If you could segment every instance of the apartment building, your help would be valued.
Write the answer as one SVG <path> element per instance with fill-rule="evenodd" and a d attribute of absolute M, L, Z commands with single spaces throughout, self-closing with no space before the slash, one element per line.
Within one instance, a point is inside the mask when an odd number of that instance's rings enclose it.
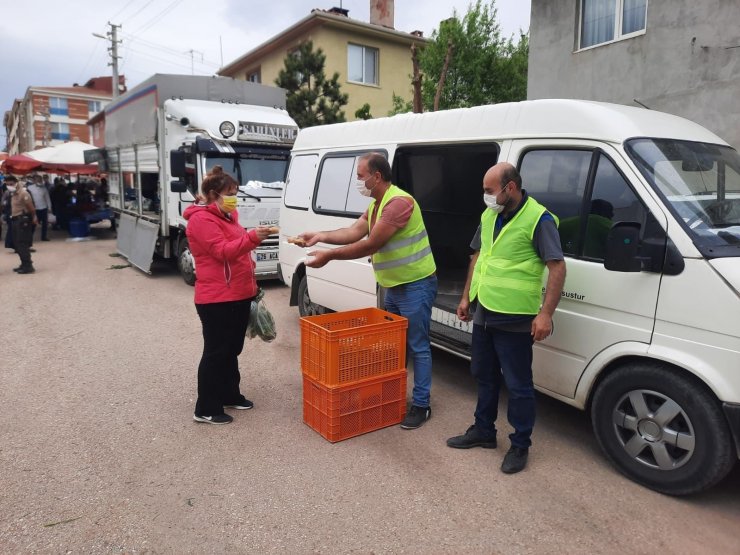
<path fill-rule="evenodd" d="M 11 155 L 74 140 L 92 143 L 92 130 L 88 126 L 88 120 L 101 111 L 112 98 L 112 77 L 96 77 L 90 79 L 83 85 L 75 84 L 69 87 L 31 86 L 27 88 L 25 96 L 21 99 L 16 99 L 10 111 L 6 112 L 4 120 L 7 136 L 7 146 Z M 120 76 L 119 89 L 125 91 L 125 77 Z"/>

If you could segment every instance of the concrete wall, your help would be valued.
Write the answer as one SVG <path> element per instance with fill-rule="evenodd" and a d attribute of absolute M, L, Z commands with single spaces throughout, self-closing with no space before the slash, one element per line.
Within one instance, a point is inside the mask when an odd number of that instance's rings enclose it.
<path fill-rule="evenodd" d="M 370 105 L 372 117 L 385 117 L 392 108 L 392 97 L 393 93 L 407 100 L 411 100 L 411 79 L 412 67 L 410 45 L 382 40 L 371 34 L 363 35 L 360 31 L 352 33 L 328 26 L 322 26 L 305 35 L 301 36 L 285 47 L 272 51 L 255 64 L 233 76 L 238 79 L 246 79 L 249 74 L 260 71 L 262 85 L 274 85 L 279 72 L 284 66 L 284 60 L 288 53 L 304 41 L 311 40 L 315 49 L 321 48 L 326 57 L 325 70 L 326 77 L 331 77 L 335 71 L 339 73 L 340 92 L 349 94 L 348 104 L 344 108 L 345 116 L 348 121 L 355 120 L 354 112 L 366 103 Z M 348 45 L 350 43 L 379 49 L 379 57 L 378 86 L 347 82 L 347 65 Z"/>
<path fill-rule="evenodd" d="M 740 0 L 649 0 L 645 34 L 577 52 L 579 0 L 532 0 L 528 86 L 528 98 L 576 98 L 636 105 L 635 99 L 653 109 L 686 117 L 712 130 L 734 146 L 740 149 Z"/>

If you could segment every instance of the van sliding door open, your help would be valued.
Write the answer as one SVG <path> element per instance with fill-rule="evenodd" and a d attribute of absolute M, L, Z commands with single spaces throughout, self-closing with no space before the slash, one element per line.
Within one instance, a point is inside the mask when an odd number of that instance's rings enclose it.
<path fill-rule="evenodd" d="M 500 149 L 498 143 L 476 144 L 458 144 L 452 145 L 440 145 L 401 147 L 397 150 L 393 163 L 393 182 L 414 196 L 420 206 L 437 267 L 438 291 L 432 315 L 431 335 L 436 344 L 465 355 L 469 354 L 471 324 L 459 321 L 456 316 L 456 309 L 460 301 L 472 252 L 469 245 L 475 233 L 485 206 L 483 202 L 482 182 L 485 172 L 497 162 Z"/>

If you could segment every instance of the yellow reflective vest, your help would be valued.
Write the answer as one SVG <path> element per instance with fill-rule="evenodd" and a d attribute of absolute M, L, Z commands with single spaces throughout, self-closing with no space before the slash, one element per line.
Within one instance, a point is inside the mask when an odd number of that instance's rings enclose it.
<path fill-rule="evenodd" d="M 535 229 L 546 208 L 529 196 L 526 202 L 514 216 L 501 230 L 494 241 L 493 236 L 496 219 L 501 216 L 489 209 L 485 210 L 481 218 L 481 247 L 472 278 L 469 297 L 472 302 L 477 298 L 480 304 L 488 310 L 509 314 L 536 315 L 540 309 L 542 294 L 542 280 L 545 266 L 534 248 L 533 239 Z M 557 226 L 559 220 L 553 215 Z"/>
<path fill-rule="evenodd" d="M 377 220 L 380 220 L 383 209 L 390 200 L 397 197 L 403 197 L 410 198 L 413 202 L 413 212 L 406 226 L 396 231 L 389 240 L 379 251 L 372 255 L 372 262 L 377 282 L 384 287 L 391 287 L 420 280 L 431 275 L 436 271 L 436 267 L 419 206 L 411 196 L 396 186 L 392 184 L 383 197 L 378 207 Z M 374 198 L 368 208 L 368 225 L 370 233 L 376 202 Z"/>

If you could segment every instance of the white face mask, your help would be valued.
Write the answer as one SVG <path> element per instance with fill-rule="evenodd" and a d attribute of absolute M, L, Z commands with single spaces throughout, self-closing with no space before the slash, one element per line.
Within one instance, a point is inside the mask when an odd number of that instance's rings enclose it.
<path fill-rule="evenodd" d="M 488 208 L 492 210 L 497 213 L 501 213 L 505 206 L 497 203 L 496 199 L 496 195 L 483 194 L 483 198 L 484 202 Z"/>
<path fill-rule="evenodd" d="M 356 179 L 355 186 L 359 193 L 363 196 L 367 197 L 371 196 L 372 191 L 366 185 L 366 180 Z"/>
<path fill-rule="evenodd" d="M 8 185 L 7 188 L 7 190 L 11 193 L 15 193 L 17 188 L 15 187 L 17 186 L 12 186 Z"/>

